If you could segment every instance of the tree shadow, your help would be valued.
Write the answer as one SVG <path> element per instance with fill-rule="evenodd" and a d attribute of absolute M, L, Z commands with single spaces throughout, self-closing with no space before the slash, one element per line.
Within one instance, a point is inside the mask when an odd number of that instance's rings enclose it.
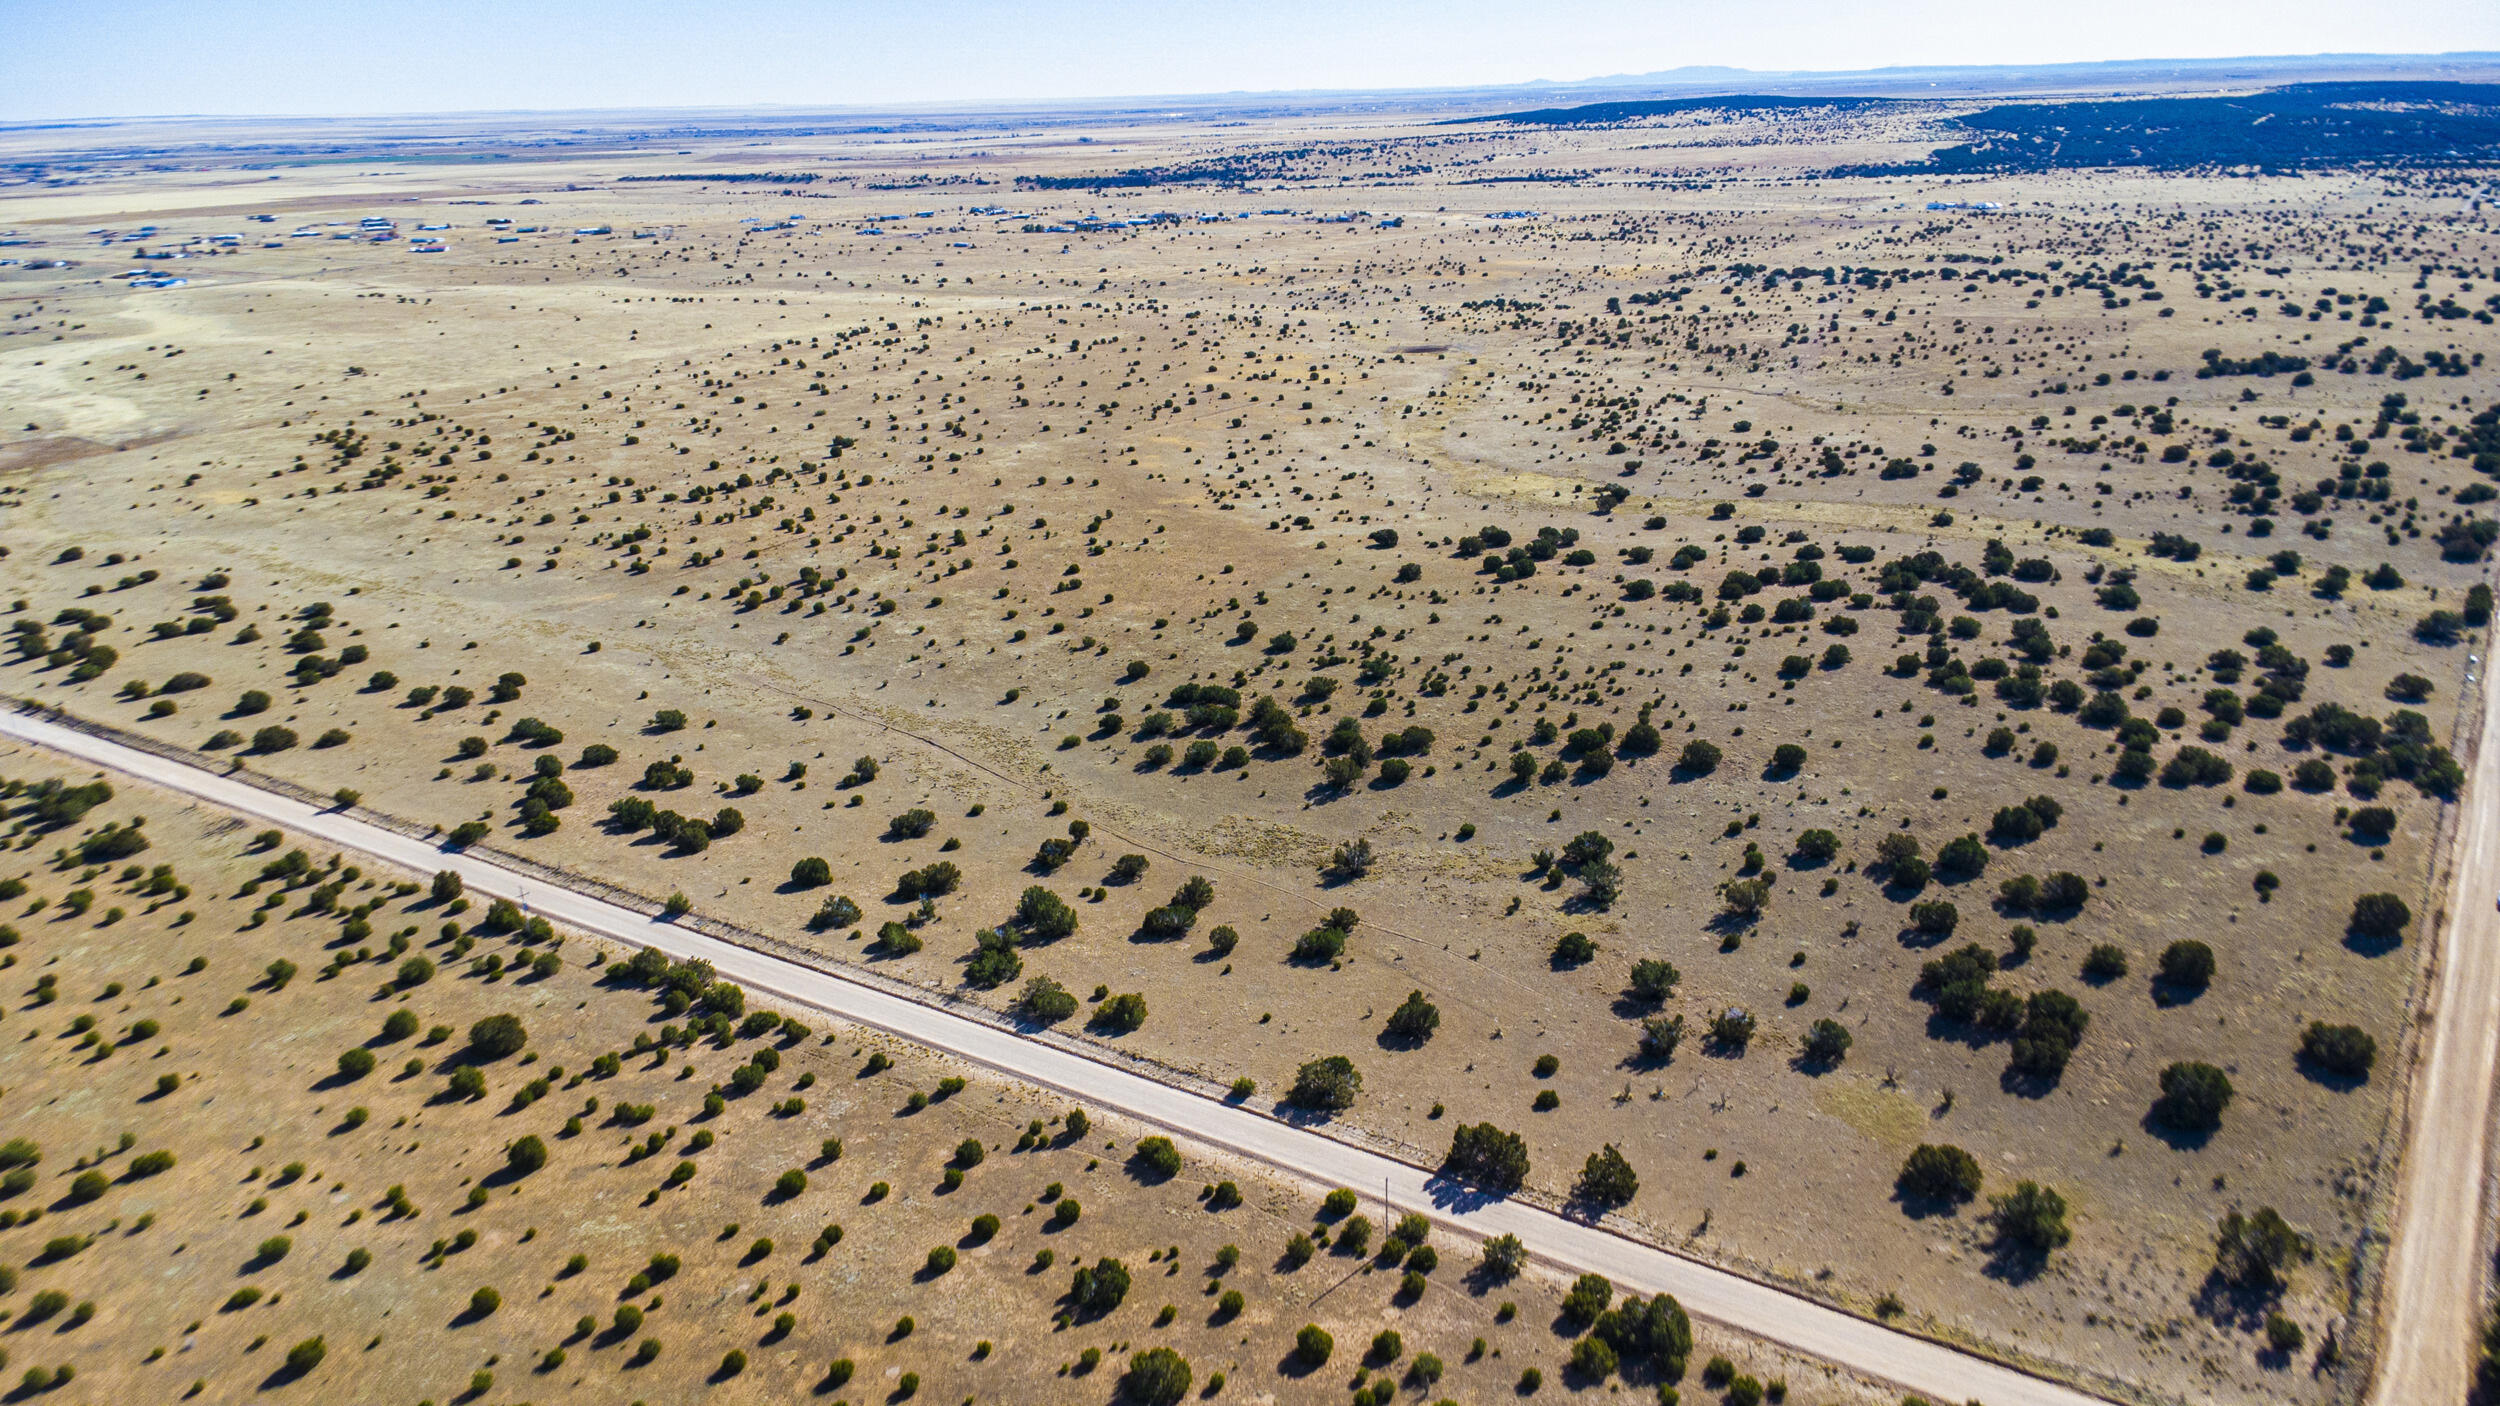
<path fill-rule="evenodd" d="M 327 1092 L 354 1084 L 369 1076 L 370 1071 L 365 1075 L 352 1075 L 343 1070 L 334 1070 L 309 1086 L 311 1092 Z"/>
<path fill-rule="evenodd" d="M 271 1391 L 293 1383 L 309 1373 L 309 1369 L 299 1370 L 290 1364 L 283 1363 L 265 1376 L 258 1385 L 257 1390 Z M 22 1383 L 19 1387 L 11 1391 L 4 1399 L 10 1401 L 24 1400 L 41 1393 L 40 1389 L 30 1390 L 28 1386 Z"/>
<path fill-rule="evenodd" d="M 1637 1019 L 1657 1012 L 1663 1008 L 1663 998 L 1652 998 L 1628 990 L 1619 993 L 1612 998 L 1609 1009 L 1612 1014 L 1621 1019 Z"/>
<path fill-rule="evenodd" d="M 1896 1183 L 1891 1198 L 1908 1218 L 1916 1220 L 1957 1216 L 1964 1201 L 1950 1197 L 1932 1197 L 1916 1194 Z"/>
<path fill-rule="evenodd" d="M 2226 1276 L 2218 1266 L 2210 1269 L 2191 1300 L 2192 1307 L 2198 1315 L 2218 1325 L 2252 1332 L 2260 1327 L 2279 1301 L 2280 1288 L 2272 1284 L 2252 1286 Z"/>
<path fill-rule="evenodd" d="M 1437 1172 L 1425 1182 L 1425 1192 L 1437 1209 L 1456 1214 L 1464 1214 L 1497 1204 L 1507 1199 L 1507 1193 L 1442 1173 Z"/>
<path fill-rule="evenodd" d="M 1721 937 L 1740 935 L 1753 929 L 1758 924 L 1758 915 L 1741 913 L 1736 911 L 1723 909 L 1702 925 L 1706 931 Z"/>
<path fill-rule="evenodd" d="M 2044 1272 L 2048 1259 L 2047 1253 L 2012 1235 L 2000 1232 L 1992 1238 L 1989 1247 L 1989 1255 L 1982 1272 L 1989 1277 L 2017 1287 L 2027 1284 Z"/>
<path fill-rule="evenodd" d="M 2371 1077 L 2368 1071 L 2355 1075 L 2329 1068 L 2305 1052 L 2296 1054 L 2295 1064 L 2304 1077 L 2324 1088 L 2338 1093 L 2349 1093 L 2366 1085 Z"/>
<path fill-rule="evenodd" d="M 1279 1376 L 1298 1381 L 1311 1376 L 1324 1368 L 1326 1364 L 1309 1362 L 1297 1348 L 1288 1350 L 1278 1361 L 1274 1369 Z"/>
<path fill-rule="evenodd" d="M 1653 1072 L 1671 1065 L 1675 1056 L 1671 1053 L 1653 1053 L 1637 1042 L 1633 1051 L 1618 1061 L 1615 1067 L 1635 1072 Z"/>
<path fill-rule="evenodd" d="M 1335 1118 L 1335 1110 L 1309 1107 L 1281 1099 L 1272 1105 L 1269 1113 L 1279 1121 L 1298 1128 L 1315 1128 L 1325 1126 Z"/>
<path fill-rule="evenodd" d="M 2000 1090 L 2010 1096 L 2032 1100 L 2044 1098 L 2061 1086 L 2063 1068 L 2054 1073 L 2027 1071 L 2010 1064 L 1999 1076 Z"/>
<path fill-rule="evenodd" d="M 2163 1097 L 2140 1119 L 2140 1125 L 2145 1132 L 2177 1151 L 2192 1151 L 2204 1148 L 2219 1130 L 2219 1126 L 2204 1128 L 2180 1126 L 2169 1121 L 2164 1115 L 2167 1096 Z"/>
<path fill-rule="evenodd" d="M 2396 950 L 2403 945 L 2404 938 L 2401 933 L 2383 937 L 2364 933 L 2348 926 L 2342 943 L 2347 949 L 2362 957 L 2379 957 Z"/>
<path fill-rule="evenodd" d="M 2149 993 L 2155 1005 L 2164 1008 L 2182 1007 L 2194 1004 L 2206 994 L 2207 986 L 2172 982 L 2155 975 L 2148 982 Z"/>

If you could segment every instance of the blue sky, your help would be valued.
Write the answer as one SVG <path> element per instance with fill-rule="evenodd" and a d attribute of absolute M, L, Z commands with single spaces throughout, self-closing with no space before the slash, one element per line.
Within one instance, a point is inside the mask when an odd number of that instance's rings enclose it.
<path fill-rule="evenodd" d="M 1320 88 L 1383 88 L 1569 79 L 1710 63 L 1761 69 L 1853 69 L 1879 65 L 2054 62 L 2153 57 L 2500 49 L 2500 5 L 2490 0 L 2269 0 L 2102 0 L 2083 6 L 1984 0 L 1262 0 L 1261 4 L 1050 0 L 334 0 L 0 0 L 0 121 L 169 113 L 325 114 L 651 106 L 874 105 Z"/>

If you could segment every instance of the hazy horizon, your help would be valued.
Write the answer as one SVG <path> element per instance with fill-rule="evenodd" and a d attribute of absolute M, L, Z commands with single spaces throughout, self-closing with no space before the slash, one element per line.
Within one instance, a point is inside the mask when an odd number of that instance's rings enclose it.
<path fill-rule="evenodd" d="M 2413 0 L 2363 11 L 2318 0 L 2183 8 L 2126 0 L 2099 8 L 2088 26 L 1972 0 L 1919 0 L 1874 6 L 1807 0 L 1769 23 L 1733 0 L 1638 4 L 1615 0 L 1464 0 L 1434 8 L 1412 0 L 1349 6 L 1287 0 L 1251 12 L 1208 5 L 1156 6 L 1141 0 L 939 0 L 910 7 L 882 0 L 772 8 L 740 0 L 709 7 L 692 27 L 684 10 L 644 0 L 499 5 L 473 0 L 350 12 L 304 3 L 145 0 L 109 11 L 48 0 L 16 6 L 9 50 L 0 59 L 0 121 L 22 123 L 146 116 L 350 116 L 671 108 L 894 107 L 1586 83 L 1699 66 L 1781 73 L 2337 56 L 2422 57 L 2500 49 L 2500 8 L 2454 0 Z"/>

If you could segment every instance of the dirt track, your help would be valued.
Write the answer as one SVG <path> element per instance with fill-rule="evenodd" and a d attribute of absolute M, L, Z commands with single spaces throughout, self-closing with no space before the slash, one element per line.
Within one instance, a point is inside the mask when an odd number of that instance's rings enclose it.
<path fill-rule="evenodd" d="M 2500 878 L 2500 780 L 2496 775 L 2492 725 L 2500 718 L 2500 696 L 2484 685 L 2481 747 L 2477 749 L 2453 861 L 2453 885 L 2436 989 L 2427 1010 L 2428 1038 L 2413 1098 L 2384 1303 L 2386 1330 L 2371 1400 L 2380 1406 L 2464 1400 L 2471 1381 L 2470 1350 L 2481 1314 L 2483 1267 L 2488 1253 L 2482 1217 L 2495 1060 L 2500 1057 L 2500 911 L 2495 911 L 2495 880 Z"/>

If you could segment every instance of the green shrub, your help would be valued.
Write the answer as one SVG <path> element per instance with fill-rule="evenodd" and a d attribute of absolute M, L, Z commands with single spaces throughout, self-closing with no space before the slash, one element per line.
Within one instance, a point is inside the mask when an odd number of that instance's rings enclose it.
<path fill-rule="evenodd" d="M 2381 940 L 2391 940 L 2399 937 L 2412 918 L 2409 907 L 2395 894 L 2377 893 L 2363 895 L 2355 901 L 2349 925 L 2353 932 L 2364 937 Z"/>
<path fill-rule="evenodd" d="M 1611 1345 L 1602 1338 L 1593 1334 L 1581 1338 L 1573 1344 L 1567 1363 L 1572 1373 L 1590 1382 L 1600 1382 L 1613 1375 L 1618 1366 L 1618 1355 Z"/>
<path fill-rule="evenodd" d="M 544 1167 L 548 1159 L 548 1150 L 543 1140 L 534 1133 L 515 1140 L 507 1149 L 507 1164 L 512 1171 L 520 1175 L 529 1175 Z"/>
<path fill-rule="evenodd" d="M 1455 1177 L 1495 1191 L 1510 1192 L 1523 1185 L 1530 1166 L 1523 1139 L 1488 1122 L 1454 1128 L 1451 1148 L 1442 1165 L 1442 1170 Z"/>
<path fill-rule="evenodd" d="M 1993 1198 L 1991 1214 L 2001 1238 L 2035 1255 L 2044 1255 L 2067 1244 L 2072 1235 L 2065 1221 L 2067 1203 L 2055 1190 L 2022 1180 L 2010 1194 Z"/>
<path fill-rule="evenodd" d="M 519 1052 L 527 1043 L 527 1033 L 518 1016 L 507 1013 L 501 1013 L 483 1018 L 472 1025 L 469 1031 L 469 1049 L 479 1057 L 488 1060 L 500 1059 Z"/>
<path fill-rule="evenodd" d="M 1907 1198 L 1950 1205 L 1966 1202 L 1977 1196 L 1982 1186 L 1982 1173 L 1975 1158 L 1958 1146 L 1921 1144 L 1910 1154 L 1896 1180 L 1897 1187 Z"/>
<path fill-rule="evenodd" d="M 1292 951 L 1293 961 L 1314 964 L 1333 961 L 1343 954 L 1347 939 L 1345 931 L 1332 927 L 1322 927 L 1308 931 L 1298 939 Z"/>
<path fill-rule="evenodd" d="M 1120 1260 L 1105 1257 L 1091 1267 L 1081 1266 L 1073 1273 L 1070 1297 L 1079 1317 L 1094 1318 L 1110 1312 L 1122 1303 L 1131 1286 L 1131 1274 Z"/>
<path fill-rule="evenodd" d="M 1360 1093 L 1363 1081 L 1359 1070 L 1344 1056 L 1330 1055 L 1313 1059 L 1300 1066 L 1285 1100 L 1298 1107 L 1321 1112 L 1341 1111 L 1350 1107 Z M 1437 1025 L 1437 1011 L 1432 1011 L 1432 1021 Z M 1393 1016 L 1392 1031 L 1397 1028 Z"/>
<path fill-rule="evenodd" d="M 2176 1062 L 2165 1068 L 2160 1077 L 2161 1095 L 2152 1110 L 2157 1121 L 2185 1133 L 2208 1133 L 2219 1128 L 2222 1114 L 2232 1100 L 2235 1092 L 2227 1074 L 2214 1066 L 2199 1062 Z"/>
<path fill-rule="evenodd" d="M 1147 1006 L 1142 993 L 1125 993 L 1108 998 L 1097 1009 L 1092 1024 L 1109 1033 L 1118 1034 L 1131 1033 L 1142 1026 L 1147 1017 Z"/>
<path fill-rule="evenodd" d="M 2158 965 L 2159 981 L 2174 987 L 2202 990 L 2209 985 L 2215 973 L 2216 964 L 2212 949 L 2206 943 L 2192 939 L 2180 939 L 2169 944 L 2161 954 Z"/>
<path fill-rule="evenodd" d="M 1181 1156 L 1170 1138 L 1158 1135 L 1141 1139 L 1134 1150 L 1133 1159 L 1139 1166 L 1156 1177 L 1167 1178 L 1177 1174 L 1182 1165 Z"/>
<path fill-rule="evenodd" d="M 2331 1075 L 2353 1079 L 2366 1078 L 2374 1065 L 2376 1053 L 2375 1039 L 2356 1026 L 2327 1024 L 2313 1021 L 2303 1034 L 2299 1057 Z"/>
<path fill-rule="evenodd" d="M 1153 1347 L 1128 1358 L 1128 1373 L 1119 1380 L 1122 1397 L 1143 1406 L 1173 1406 L 1189 1393 L 1191 1378 L 1188 1359 L 1167 1347 Z"/>
<path fill-rule="evenodd" d="M 1064 1020 L 1076 1013 L 1079 1006 L 1078 999 L 1049 976 L 1034 976 L 1027 981 L 1013 1008 L 1021 1017 L 1039 1024 L 1049 1024 Z"/>

